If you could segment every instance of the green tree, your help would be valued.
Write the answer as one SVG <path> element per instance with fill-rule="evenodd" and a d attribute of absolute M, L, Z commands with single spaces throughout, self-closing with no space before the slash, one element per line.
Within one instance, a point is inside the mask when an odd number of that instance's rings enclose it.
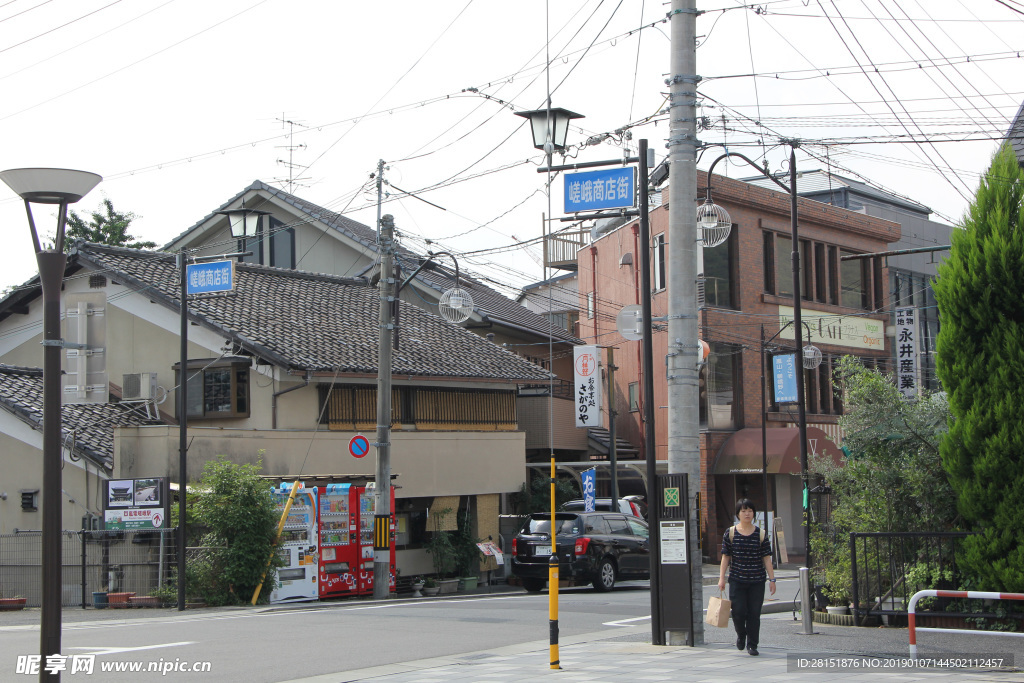
<path fill-rule="evenodd" d="M 189 520 L 208 530 L 199 545 L 212 549 L 190 559 L 189 593 L 197 593 L 211 605 L 241 604 L 249 601 L 262 576 L 273 551 L 279 517 L 269 484 L 259 477 L 261 461 L 254 464 L 236 464 L 221 456 L 205 463 L 202 475 L 197 485 Z M 266 601 L 275 581 L 275 567 L 271 566 L 265 577 L 261 600 Z"/>
<path fill-rule="evenodd" d="M 76 240 L 80 240 L 113 246 L 121 246 L 136 249 L 144 249 L 156 247 L 156 243 L 149 241 L 139 241 L 129 233 L 130 225 L 138 217 L 132 212 L 123 213 L 115 210 L 110 198 L 104 198 L 98 208 L 91 213 L 89 223 L 74 211 L 69 212 L 66 231 L 65 250 L 69 251 Z"/>
<path fill-rule="evenodd" d="M 935 290 L 942 325 L 937 341 L 936 371 L 948 395 L 953 421 L 941 447 L 942 459 L 956 493 L 960 511 L 978 533 L 964 541 L 960 567 L 972 572 L 980 589 L 1009 592 L 1024 592 L 1024 544 L 1021 531 L 1021 504 L 1024 499 L 1024 423 L 1019 414 L 1024 401 L 1024 214 L 1024 175 L 1009 144 L 1005 144 L 996 153 L 962 221 L 962 230 L 954 230 L 950 255 L 940 268 Z"/>
<path fill-rule="evenodd" d="M 926 392 L 911 402 L 902 396 L 892 378 L 876 370 L 865 368 L 852 355 L 840 359 L 834 381 L 843 389 L 845 412 L 840 422 L 844 434 L 843 447 L 848 456 L 840 467 L 827 456 L 819 456 L 810 460 L 809 471 L 823 477 L 831 490 L 832 510 L 828 525 L 812 527 L 812 548 L 819 580 L 836 603 L 841 604 L 852 586 L 848 540 L 850 532 L 944 531 L 955 527 L 959 520 L 953 503 L 954 495 L 940 458 L 939 445 L 947 428 L 949 409 L 944 394 Z"/>

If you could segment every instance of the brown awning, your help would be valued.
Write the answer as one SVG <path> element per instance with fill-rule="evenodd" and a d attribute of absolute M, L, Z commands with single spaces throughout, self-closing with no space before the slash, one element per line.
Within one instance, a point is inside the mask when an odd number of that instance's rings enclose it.
<path fill-rule="evenodd" d="M 760 427 L 739 429 L 725 442 L 718 452 L 712 470 L 713 474 L 737 474 L 760 473 L 762 469 L 762 431 Z M 800 474 L 799 428 L 767 428 L 765 434 L 767 461 L 767 474 Z M 819 454 L 824 453 L 830 456 L 837 465 L 842 463 L 842 452 L 821 428 L 807 426 L 808 458 L 814 452 Z"/>

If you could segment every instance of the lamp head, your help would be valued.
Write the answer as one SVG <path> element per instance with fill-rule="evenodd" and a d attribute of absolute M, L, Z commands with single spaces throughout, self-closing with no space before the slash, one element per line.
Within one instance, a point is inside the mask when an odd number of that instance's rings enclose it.
<path fill-rule="evenodd" d="M 0 171 L 0 178 L 16 193 L 28 202 L 48 204 L 65 204 L 76 203 L 92 190 L 103 179 L 100 175 L 89 172 L 69 169 L 51 168 L 20 168 Z"/>
<path fill-rule="evenodd" d="M 565 150 L 569 122 L 574 119 L 584 118 L 583 115 L 561 108 L 551 108 L 551 134 L 548 136 L 548 108 L 530 111 L 516 112 L 516 115 L 530 120 L 534 144 L 534 148 L 550 153 L 554 151 L 561 151 Z"/>

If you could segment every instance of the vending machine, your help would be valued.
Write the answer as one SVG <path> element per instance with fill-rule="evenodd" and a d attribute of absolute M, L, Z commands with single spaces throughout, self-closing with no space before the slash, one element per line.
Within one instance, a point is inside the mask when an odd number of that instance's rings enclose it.
<path fill-rule="evenodd" d="M 318 503 L 319 521 L 319 598 L 343 597 L 357 594 L 357 578 L 361 561 L 360 548 L 357 535 L 358 523 L 356 508 L 352 505 L 353 487 L 349 484 L 330 484 L 321 490 Z"/>
<path fill-rule="evenodd" d="M 360 565 L 358 574 L 357 593 L 364 595 L 373 593 L 374 564 L 374 525 L 375 503 L 375 483 L 371 482 L 364 486 L 354 488 L 353 504 L 359 515 L 359 528 L 358 537 Z M 389 524 L 390 566 L 389 591 L 395 590 L 395 526 L 394 505 L 394 486 L 390 490 L 390 508 L 392 512 Z"/>
<path fill-rule="evenodd" d="M 318 542 L 317 489 L 300 486 L 284 525 L 277 549 L 283 564 L 279 568 L 277 573 L 278 585 L 271 591 L 270 602 L 276 603 L 296 601 L 315 600 L 319 597 L 318 580 Z M 272 489 L 279 515 L 283 512 L 292 488 L 292 483 L 282 483 L 279 487 Z"/>

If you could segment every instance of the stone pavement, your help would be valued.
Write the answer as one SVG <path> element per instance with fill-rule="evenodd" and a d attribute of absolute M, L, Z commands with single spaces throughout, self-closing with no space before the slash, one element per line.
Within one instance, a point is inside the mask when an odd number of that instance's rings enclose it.
<path fill-rule="evenodd" d="M 555 680 L 593 683 L 618 683 L 644 681 L 686 681 L 716 683 L 750 683 L 754 681 L 805 681 L 809 682 L 850 681 L 894 682 L 899 681 L 991 681 L 1020 683 L 1024 678 L 1020 670 L 948 670 L 913 668 L 907 665 L 904 654 L 877 661 L 878 667 L 890 665 L 903 668 L 861 668 L 874 660 L 858 656 L 841 657 L 835 653 L 817 653 L 822 660 L 832 659 L 835 666 L 829 670 L 798 668 L 797 656 L 789 663 L 791 651 L 782 648 L 761 646 L 759 657 L 752 657 L 728 644 L 709 644 L 699 648 L 651 646 L 649 627 L 646 634 L 591 634 L 563 640 L 559 647 L 561 670 L 550 669 L 548 644 L 540 641 L 484 651 L 408 662 L 294 680 L 288 683 L 353 683 L 360 681 L 379 683 L 441 683 L 530 681 L 552 676 Z M 814 656 L 803 653 L 810 661 Z"/>

